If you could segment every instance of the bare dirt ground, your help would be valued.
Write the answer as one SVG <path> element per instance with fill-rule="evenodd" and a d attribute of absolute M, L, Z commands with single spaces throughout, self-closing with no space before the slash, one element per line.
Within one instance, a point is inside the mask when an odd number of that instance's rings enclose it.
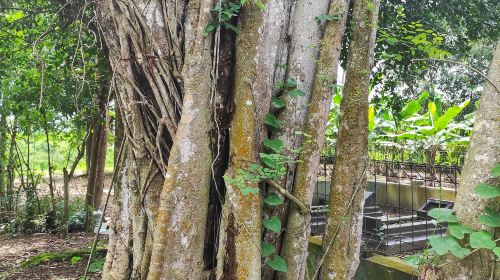
<path fill-rule="evenodd" d="M 0 279 L 3 280 L 59 280 L 80 279 L 83 275 L 88 259 L 83 255 L 81 260 L 73 266 L 70 259 L 49 262 L 32 268 L 21 268 L 21 262 L 37 254 L 48 252 L 61 252 L 74 250 L 89 249 L 93 239 L 93 235 L 85 233 L 70 234 L 66 240 L 60 236 L 47 234 L 39 234 L 15 237 L 0 236 Z M 91 273 L 89 279 L 100 279 L 100 273 Z M 100 239 L 106 241 L 106 236 Z"/>

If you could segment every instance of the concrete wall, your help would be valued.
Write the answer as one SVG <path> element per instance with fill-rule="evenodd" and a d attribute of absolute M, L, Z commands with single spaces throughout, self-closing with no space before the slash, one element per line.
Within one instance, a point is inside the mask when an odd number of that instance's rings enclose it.
<path fill-rule="evenodd" d="M 440 200 L 451 201 L 455 201 L 455 190 L 451 188 L 441 187 L 425 187 L 422 181 L 413 181 L 409 184 L 378 181 L 368 180 L 367 190 L 375 193 L 376 197 L 376 201 L 378 204 L 389 205 L 388 207 L 398 207 L 416 210 L 424 204 L 428 198 L 432 198 Z M 330 181 L 317 181 L 317 191 L 314 195 L 313 200 L 313 205 L 319 205 L 330 192 Z"/>
<path fill-rule="evenodd" d="M 369 258 L 360 260 L 360 264 L 353 280 L 417 280 L 418 271 L 414 268 L 400 259 L 395 257 L 388 257 L 379 255 L 375 255 Z M 308 249 L 309 253 L 307 261 L 308 269 L 310 276 L 309 278 L 312 278 L 314 271 L 321 256 L 321 238 L 315 237 L 311 237 L 309 240 L 309 247 Z"/>

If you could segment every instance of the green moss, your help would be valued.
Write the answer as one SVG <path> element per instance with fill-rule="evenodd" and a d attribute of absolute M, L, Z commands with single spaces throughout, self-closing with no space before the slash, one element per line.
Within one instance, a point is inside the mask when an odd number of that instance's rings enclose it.
<path fill-rule="evenodd" d="M 51 262 L 56 261 L 62 261 L 69 260 L 75 256 L 88 256 L 90 253 L 90 249 L 85 249 L 83 250 L 76 250 L 61 252 L 53 252 L 41 253 L 31 257 L 21 262 L 21 267 L 26 268 L 30 268 L 34 267 Z M 104 254 L 108 249 L 102 248 L 97 248 L 95 254 Z"/>

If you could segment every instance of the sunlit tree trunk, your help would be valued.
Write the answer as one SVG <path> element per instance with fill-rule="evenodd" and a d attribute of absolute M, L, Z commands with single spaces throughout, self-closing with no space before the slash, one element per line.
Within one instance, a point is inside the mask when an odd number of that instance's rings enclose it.
<path fill-rule="evenodd" d="M 346 78 L 341 106 L 340 126 L 336 146 L 331 186 L 327 226 L 323 241 L 323 250 L 326 255 L 321 274 L 322 279 L 352 279 L 358 267 L 361 242 L 362 218 L 364 192 L 366 185 L 366 172 L 368 160 L 368 100 L 371 70 L 373 66 L 374 56 L 374 48 L 378 13 L 380 1 L 375 0 L 369 1 L 355 1 L 353 10 L 352 27 L 352 40 L 349 45 L 347 61 Z"/>
<path fill-rule="evenodd" d="M 478 216 L 483 213 L 487 207 L 500 211 L 499 198 L 486 200 L 481 198 L 475 194 L 474 189 L 480 183 L 498 184 L 498 178 L 496 183 L 490 174 L 493 167 L 500 162 L 500 101 L 498 88 L 500 88 L 500 40 L 497 45 L 488 75 L 489 81 L 485 81 L 484 88 L 476 114 L 473 132 L 462 171 L 454 209 L 460 222 L 476 230 L 485 229 L 492 233 L 496 241 L 500 236 L 499 231 L 492 228 L 484 228 L 478 220 Z M 500 275 L 500 264 L 491 251 L 485 250 L 479 250 L 462 260 L 457 260 L 443 267 L 442 279 L 464 280 L 497 279 Z M 428 274 L 424 271 L 423 275 Z"/>
<path fill-rule="evenodd" d="M 0 112 L 0 211 L 4 211 L 6 207 L 7 203 L 7 189 L 6 182 L 7 184 L 6 177 L 6 170 L 7 160 L 6 156 L 7 140 L 7 127 L 6 116 L 5 112 Z"/>
<path fill-rule="evenodd" d="M 327 22 L 322 40 L 319 43 L 319 59 L 313 85 L 312 83 L 310 102 L 304 130 L 305 134 L 309 135 L 312 145 L 303 145 L 304 150 L 300 155 L 297 166 L 292 194 L 310 207 L 315 188 L 320 161 L 320 155 L 324 142 L 324 137 L 332 96 L 333 88 L 336 84 L 337 70 L 339 63 L 340 53 L 347 16 L 349 1 L 343 0 L 336 0 L 331 3 L 327 14 L 340 16 L 338 20 Z M 294 203 L 290 208 L 284 236 L 282 254 L 288 266 L 288 272 L 279 274 L 280 279 L 305 279 L 308 242 L 310 231 L 310 214 L 302 213 Z"/>

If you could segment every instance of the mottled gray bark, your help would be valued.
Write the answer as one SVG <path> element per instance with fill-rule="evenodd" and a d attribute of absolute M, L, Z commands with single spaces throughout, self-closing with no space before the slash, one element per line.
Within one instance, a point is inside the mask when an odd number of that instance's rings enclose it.
<path fill-rule="evenodd" d="M 353 10 L 352 27 L 352 40 L 349 46 L 347 61 L 346 78 L 341 106 L 340 124 L 336 147 L 330 195 L 328 218 L 326 230 L 323 240 L 323 250 L 325 254 L 325 260 L 322 268 L 321 279 L 352 279 L 358 267 L 361 242 L 362 216 L 364 191 L 366 186 L 366 171 L 368 160 L 368 100 L 371 70 L 373 66 L 377 20 L 380 1 L 376 0 L 368 1 L 355 1 Z"/>

